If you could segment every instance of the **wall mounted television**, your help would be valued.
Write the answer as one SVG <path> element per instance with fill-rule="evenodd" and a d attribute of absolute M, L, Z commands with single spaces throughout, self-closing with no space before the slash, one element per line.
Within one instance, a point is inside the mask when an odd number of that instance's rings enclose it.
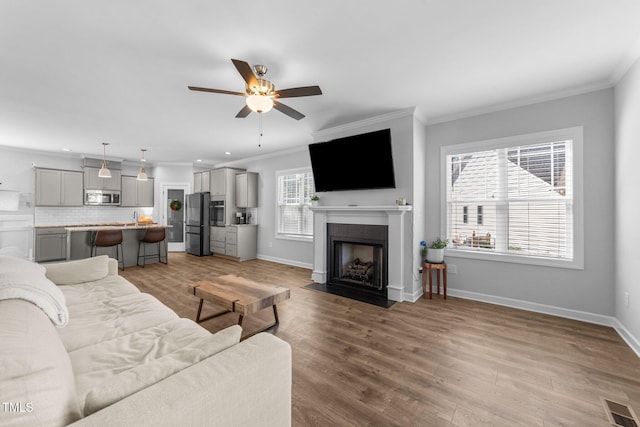
<path fill-rule="evenodd" d="M 316 192 L 375 189 L 395 188 L 395 180 L 390 129 L 377 131 L 336 139 L 330 141 L 310 144 L 309 150 Z"/>

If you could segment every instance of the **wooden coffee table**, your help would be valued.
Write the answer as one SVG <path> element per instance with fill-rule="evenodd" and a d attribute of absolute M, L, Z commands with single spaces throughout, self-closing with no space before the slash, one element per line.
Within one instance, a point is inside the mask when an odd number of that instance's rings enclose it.
<path fill-rule="evenodd" d="M 271 306 L 275 317 L 275 322 L 261 329 L 260 331 L 267 329 L 279 323 L 276 304 L 290 298 L 290 292 L 289 288 L 278 286 L 258 283 L 251 280 L 233 275 L 225 275 L 206 280 L 195 282 L 188 285 L 189 293 L 201 299 L 200 300 L 196 318 L 197 323 L 231 312 L 239 313 L 238 325 L 242 325 L 244 316 L 255 313 Z M 206 317 L 201 319 L 202 306 L 205 300 L 213 303 L 226 309 L 227 311 Z"/>

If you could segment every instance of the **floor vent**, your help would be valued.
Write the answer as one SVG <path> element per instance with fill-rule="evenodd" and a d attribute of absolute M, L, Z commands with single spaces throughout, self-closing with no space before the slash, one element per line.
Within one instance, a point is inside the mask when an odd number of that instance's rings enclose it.
<path fill-rule="evenodd" d="M 626 427 L 639 427 L 638 419 L 632 408 L 626 405 L 602 398 L 602 401 L 609 420 L 613 426 Z"/>

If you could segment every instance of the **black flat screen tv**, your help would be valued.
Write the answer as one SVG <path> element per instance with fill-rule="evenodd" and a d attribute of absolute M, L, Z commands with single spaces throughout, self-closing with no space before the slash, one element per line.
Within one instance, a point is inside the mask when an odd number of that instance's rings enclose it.
<path fill-rule="evenodd" d="M 327 142 L 315 143 L 309 145 L 310 156 L 316 192 L 374 189 L 395 188 L 395 180 L 390 129 L 383 130 L 336 139 Z"/>

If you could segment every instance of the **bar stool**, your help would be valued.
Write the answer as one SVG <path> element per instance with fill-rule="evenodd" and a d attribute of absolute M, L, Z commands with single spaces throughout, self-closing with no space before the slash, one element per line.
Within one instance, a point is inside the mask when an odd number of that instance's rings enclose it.
<path fill-rule="evenodd" d="M 144 267 L 146 259 L 156 255 L 146 255 L 146 244 L 151 243 L 157 244 L 158 254 L 158 262 L 161 263 L 168 264 L 168 254 L 165 229 L 164 227 L 155 227 L 153 228 L 147 228 L 144 235 L 142 239 L 139 240 L 137 265 L 141 265 L 139 261 L 142 256 L 143 262 L 142 266 Z M 166 261 L 162 262 L 161 257 L 161 247 L 160 243 L 164 241 L 165 253 L 165 260 Z M 140 255 L 140 250 L 142 246 L 143 252 L 143 256 Z"/>
<path fill-rule="evenodd" d="M 443 272 L 443 285 L 444 300 L 447 296 L 447 267 L 445 262 L 439 263 L 432 263 L 425 261 L 423 265 L 423 296 L 426 296 L 426 286 L 427 274 L 429 279 L 429 299 L 432 299 L 432 270 L 436 270 L 437 284 L 437 294 L 440 295 L 440 272 Z"/>
<path fill-rule="evenodd" d="M 96 234 L 92 244 L 91 253 L 91 258 L 97 254 L 97 247 L 111 247 L 116 246 L 116 259 L 118 260 L 118 264 L 120 263 L 120 259 L 118 255 L 118 246 L 122 255 L 122 266 L 123 272 L 125 268 L 123 246 L 122 248 L 123 237 L 122 230 L 99 230 Z"/>

